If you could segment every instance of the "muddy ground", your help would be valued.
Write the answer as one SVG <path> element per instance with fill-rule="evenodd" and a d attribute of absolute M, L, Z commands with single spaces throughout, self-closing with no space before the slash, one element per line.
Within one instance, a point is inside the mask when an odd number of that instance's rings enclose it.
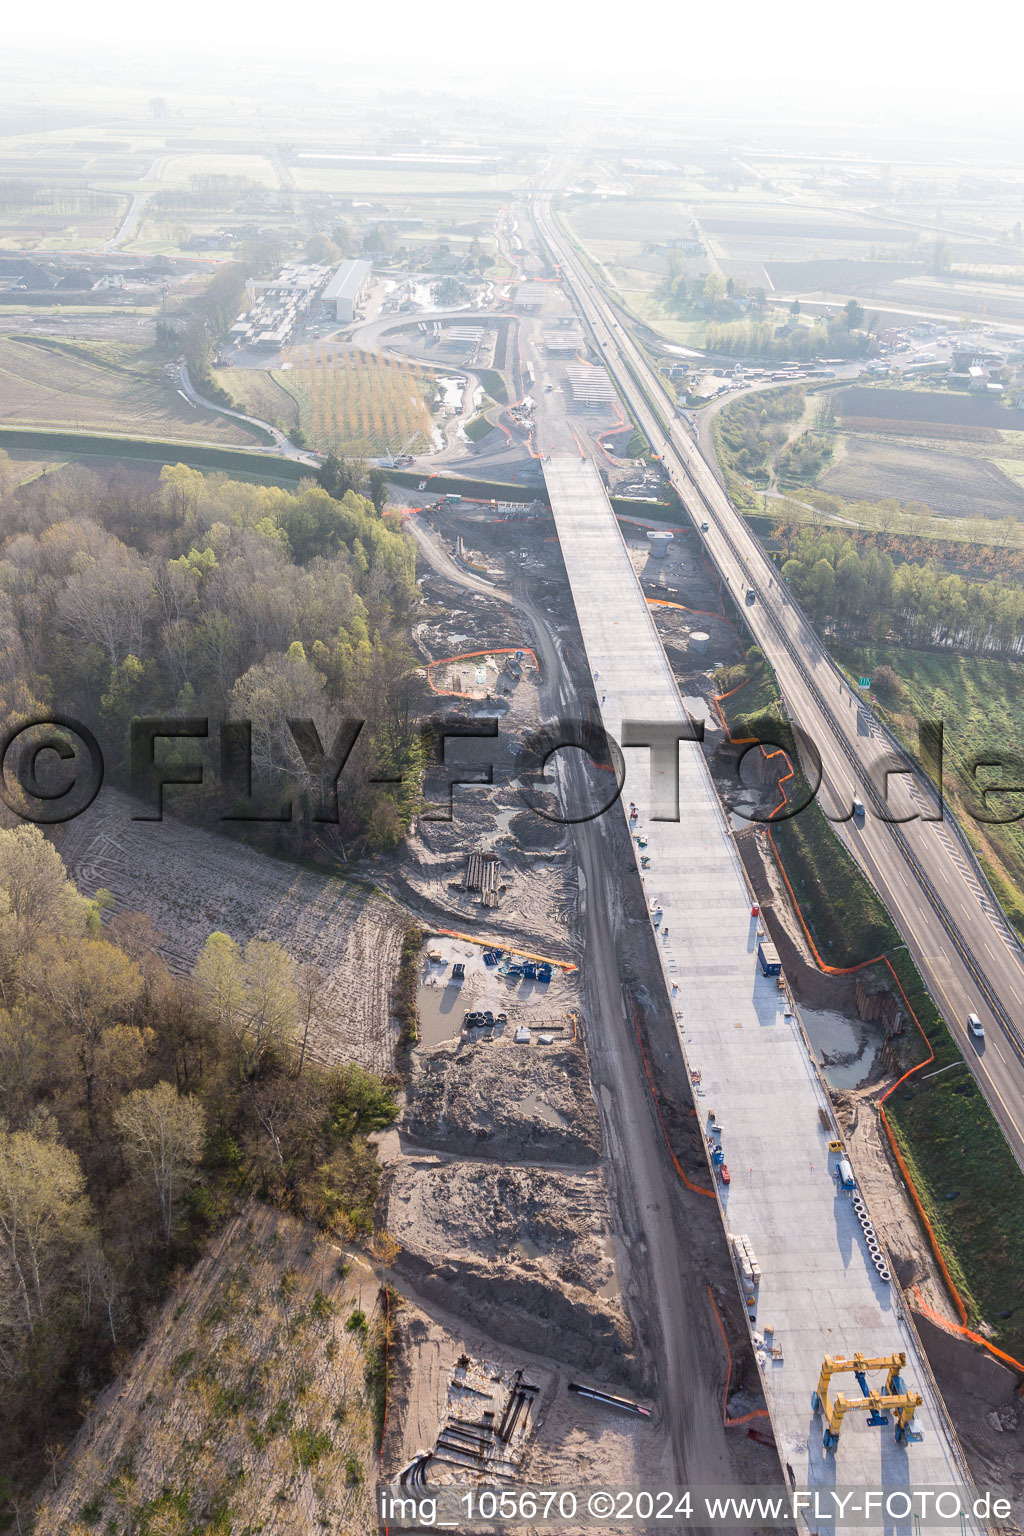
<path fill-rule="evenodd" d="M 297 963 L 315 966 L 322 979 L 311 1022 L 309 1049 L 314 1058 L 327 1063 L 354 1060 L 379 1073 L 392 1072 L 398 1031 L 389 1006 L 406 920 L 401 909 L 361 884 L 300 868 L 167 816 L 161 823 L 132 821 L 133 802 L 116 790 L 104 790 L 91 809 L 61 829 L 55 840 L 73 879 L 86 895 L 105 887 L 115 896 L 115 911 L 145 912 L 163 936 L 160 952 L 174 972 L 190 973 L 203 944 L 213 931 L 224 931 L 241 944 L 254 937 L 279 942 Z"/>
<path fill-rule="evenodd" d="M 436 1433 L 445 1366 L 456 1348 L 547 1373 L 537 1423 L 522 1476 L 565 1483 L 588 1477 L 638 1482 L 670 1463 L 666 1424 L 639 1421 L 570 1398 L 565 1387 L 575 1377 L 640 1397 L 654 1388 L 654 1366 L 643 1338 L 645 1252 L 623 1247 L 605 1173 L 600 1123 L 586 1061 L 587 1020 L 576 995 L 577 976 L 555 977 L 547 994 L 526 980 L 509 987 L 465 940 L 436 937 L 445 925 L 576 960 L 576 883 L 565 834 L 517 800 L 515 752 L 498 753 L 493 787 L 458 790 L 454 824 L 418 822 L 410 842 L 413 860 L 388 878 L 391 888 L 437 924 L 424 949 L 443 955 L 443 964 L 424 961 L 420 987 L 422 1042 L 410 1055 L 406 1112 L 398 1130 L 382 1139 L 386 1224 L 401 1248 L 394 1270 L 397 1287 L 412 1303 L 400 1322 L 397 1424 L 385 1447 L 385 1472 L 407 1465 Z M 548 543 L 548 525 L 487 525 L 462 519 L 444 532 L 450 554 L 461 528 L 464 552 L 491 571 L 505 568 L 504 587 L 547 613 L 561 658 L 583 701 L 595 701 L 568 591 Z M 630 903 L 634 869 L 624 825 L 621 853 L 627 915 L 622 974 L 634 983 L 642 1048 L 659 1067 L 659 1105 L 673 1149 L 694 1178 L 707 1177 L 688 1082 L 677 1055 L 671 1007 L 645 994 L 643 979 L 651 973 L 650 928 L 639 885 Z M 710 1360 L 721 1366 L 724 1395 L 727 1363 L 704 1277 L 711 1278 L 735 1359 L 729 1398 L 736 1412 L 757 1404 L 760 1390 L 732 1280 L 718 1213 L 681 1187 L 680 1262 L 695 1273 L 694 1293 L 707 1333 Z M 429 570 L 420 580 L 428 600 L 453 606 L 418 632 L 423 659 L 531 639 L 528 625 L 499 620 L 491 598 L 467 612 L 467 594 Z M 468 846 L 498 854 L 503 891 L 494 909 L 459 889 Z M 529 671 L 501 714 L 501 730 L 512 745 L 541 718 Z M 730 1444 L 737 1476 L 765 1482 L 778 1475 L 773 1450 L 738 1432 Z M 467 1007 L 508 1011 L 508 1024 L 472 1040 L 458 1026 Z M 449 968 L 455 958 L 467 966 L 465 982 L 453 988 Z M 515 1023 L 530 1024 L 530 1045 L 514 1044 Z M 722 623 L 721 647 L 735 657 L 735 635 Z"/>
<path fill-rule="evenodd" d="M 406 1156 L 389 1171 L 388 1229 L 403 1248 L 395 1268 L 413 1281 L 418 1291 L 446 1305 L 501 1343 L 587 1369 L 595 1369 L 624 1384 L 637 1385 L 632 1326 L 621 1303 L 611 1240 L 611 1215 L 603 1174 L 597 1169 L 577 1173 L 418 1154 Z"/>
<path fill-rule="evenodd" d="M 590 1165 L 597 1161 L 601 1148 L 600 1127 L 581 1039 L 570 1038 L 549 1046 L 519 1047 L 507 1039 L 462 1040 L 415 1052 L 402 1128 L 409 1140 L 445 1153 L 488 1156 L 514 1164 L 524 1158 L 539 1162 Z"/>
<path fill-rule="evenodd" d="M 988 460 L 963 457 L 926 448 L 897 444 L 885 439 L 869 439 L 847 435 L 839 437 L 840 451 L 836 464 L 818 479 L 821 489 L 852 499 L 873 501 L 886 498 L 924 502 L 940 516 L 969 518 L 981 511 L 989 518 L 1020 517 L 1024 511 L 1024 491 Z"/>
<path fill-rule="evenodd" d="M 523 1369 L 527 1379 L 541 1389 L 532 1409 L 532 1421 L 519 1477 L 526 1484 L 557 1487 L 578 1484 L 622 1485 L 672 1482 L 663 1436 L 653 1423 L 589 1403 L 566 1390 L 575 1372 L 521 1347 L 509 1350 L 432 1302 L 425 1307 L 407 1293 L 397 1311 L 397 1344 L 392 1356 L 392 1388 L 383 1460 L 385 1467 L 399 1468 L 434 1446 L 453 1372 L 464 1353 L 508 1369 Z M 587 1378 L 592 1384 L 614 1390 L 614 1383 L 593 1375 Z"/>
<path fill-rule="evenodd" d="M 489 698 L 466 699 L 425 690 L 424 703 L 436 722 L 453 720 L 457 729 L 497 718 L 498 736 L 447 741 L 447 769 L 436 766 L 427 775 L 424 792 L 430 806 L 417 818 L 397 860 L 388 861 L 378 872 L 381 883 L 426 920 L 460 929 L 469 924 L 483 924 L 489 934 L 565 959 L 572 957 L 569 924 L 572 885 L 565 829 L 532 811 L 517 778 L 519 748 L 525 734 L 541 724 L 536 667 L 527 655 L 517 677 L 504 665 L 495 691 Z M 467 593 L 428 569 L 419 582 L 432 616 L 415 627 L 416 646 L 424 663 L 463 653 L 505 647 L 528 648 L 529 637 L 508 605 L 484 596 L 467 608 Z M 497 906 L 485 909 L 478 894 L 464 890 L 467 856 L 472 851 L 497 853 L 501 862 L 501 893 Z M 453 778 L 483 778 L 489 770 L 493 782 L 448 786 Z M 467 545 L 467 554 L 482 559 L 481 553 Z M 471 681 L 467 662 L 465 682 Z"/>

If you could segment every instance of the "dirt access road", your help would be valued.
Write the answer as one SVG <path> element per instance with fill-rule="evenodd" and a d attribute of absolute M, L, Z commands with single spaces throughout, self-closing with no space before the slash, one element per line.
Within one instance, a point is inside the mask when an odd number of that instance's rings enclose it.
<path fill-rule="evenodd" d="M 665 1144 L 637 1051 L 631 1002 L 624 984 L 623 959 L 635 946 L 620 894 L 622 850 L 615 846 L 617 832 L 626 835 L 619 815 L 576 824 L 573 831 L 579 873 L 581 937 L 584 957 L 581 974 L 592 1078 L 601 1114 L 610 1192 L 632 1265 L 631 1309 L 655 1376 L 662 1415 L 680 1485 L 741 1481 L 723 1422 L 724 1361 L 721 1340 L 705 1297 L 705 1275 L 696 1273 L 688 1229 L 695 1215 L 684 1203 L 699 1197 L 686 1195 L 667 1159 Z M 438 572 L 467 589 L 505 598 L 529 620 L 541 670 L 541 695 L 546 718 L 553 720 L 580 712 L 565 665 L 561 663 L 549 618 L 525 597 L 501 594 L 491 583 L 460 570 L 417 517 L 407 521 L 425 560 Z M 583 801 L 582 766 L 574 754 L 565 754 L 567 777 L 580 776 L 572 788 Z M 764 1481 L 774 1476 L 766 1467 Z"/>

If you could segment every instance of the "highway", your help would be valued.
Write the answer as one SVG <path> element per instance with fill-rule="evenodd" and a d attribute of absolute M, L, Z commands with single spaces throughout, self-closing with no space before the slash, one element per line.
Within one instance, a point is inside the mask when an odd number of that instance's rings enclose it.
<path fill-rule="evenodd" d="M 819 798 L 842 840 L 882 898 L 997 1118 L 1016 1159 L 1024 1168 L 1024 953 L 976 870 L 969 847 L 954 822 L 924 819 L 935 813 L 936 799 L 928 780 L 908 773 L 866 705 L 848 687 L 741 516 L 735 510 L 686 426 L 674 419 L 673 407 L 646 358 L 619 323 L 584 261 L 551 212 L 551 191 L 540 191 L 532 205 L 537 229 L 570 289 L 612 377 L 652 443 L 696 523 L 708 522 L 705 539 L 709 556 L 737 598 L 755 640 L 774 669 L 791 717 L 813 742 L 822 760 L 823 780 Z M 964 1020 L 970 1011 L 978 1012 L 986 1029 L 983 1042 L 971 1039 Z M 862 799 L 868 813 L 862 821 L 852 818 L 853 797 Z M 890 779 L 887 805 L 885 766 L 902 770 Z M 562 166 L 554 165 L 548 186 L 557 185 Z M 913 815 L 899 825 L 890 817 Z M 754 601 L 743 601 L 749 587 Z"/>

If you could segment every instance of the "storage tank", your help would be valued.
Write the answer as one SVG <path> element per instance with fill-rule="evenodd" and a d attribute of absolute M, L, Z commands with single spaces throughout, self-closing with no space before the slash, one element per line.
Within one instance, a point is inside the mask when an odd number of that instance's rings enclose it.
<path fill-rule="evenodd" d="M 707 632 L 699 631 L 695 631 L 690 633 L 690 647 L 696 652 L 701 655 L 706 655 L 710 641 L 710 637 Z"/>

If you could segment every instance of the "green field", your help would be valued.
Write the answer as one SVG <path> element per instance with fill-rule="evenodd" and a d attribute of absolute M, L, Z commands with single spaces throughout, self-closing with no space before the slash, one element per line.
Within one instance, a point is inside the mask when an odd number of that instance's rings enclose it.
<path fill-rule="evenodd" d="M 230 444 L 251 444 L 260 440 L 255 432 L 218 414 L 191 407 L 178 393 L 173 381 L 161 375 L 167 359 L 153 348 L 136 344 L 58 339 L 39 336 L 9 335 L 0 337 L 0 418 L 5 424 L 82 431 L 106 431 Z"/>
<path fill-rule="evenodd" d="M 1024 764 L 1024 663 L 948 654 L 935 654 L 888 646 L 853 646 L 838 644 L 833 647 L 838 661 L 854 676 L 871 676 L 881 664 L 891 668 L 898 682 L 895 690 L 876 690 L 878 712 L 912 753 L 917 751 L 918 721 L 935 718 L 944 721 L 944 788 L 969 837 L 977 849 L 1009 919 L 1024 937 L 1024 823 L 1018 819 L 999 826 L 979 822 L 970 814 L 973 809 L 986 810 L 972 790 L 971 764 L 978 756 L 1004 754 Z M 1011 817 L 1024 811 L 1021 794 L 1009 794 L 988 799 L 989 814 Z M 1024 775 L 1003 769 L 1002 783 L 1023 784 Z M 980 770 L 981 785 L 1000 782 L 995 770 Z"/>
<path fill-rule="evenodd" d="M 202 471 L 223 471 L 235 478 L 254 480 L 261 483 L 294 485 L 316 472 L 307 465 L 270 454 L 262 455 L 238 449 L 147 438 L 17 428 L 0 425 L 0 449 L 9 453 L 19 466 L 27 460 L 35 474 L 69 460 L 106 467 L 113 461 L 135 462 L 159 465 L 182 463 Z"/>
<path fill-rule="evenodd" d="M 212 376 L 231 398 L 239 409 L 253 416 L 271 423 L 288 432 L 300 425 L 299 406 L 295 396 L 279 383 L 275 374 L 267 370 L 236 368 L 212 369 Z"/>
<path fill-rule="evenodd" d="M 479 441 L 489 435 L 494 428 L 485 414 L 480 414 L 464 426 L 464 431 L 467 438 L 473 442 Z"/>

